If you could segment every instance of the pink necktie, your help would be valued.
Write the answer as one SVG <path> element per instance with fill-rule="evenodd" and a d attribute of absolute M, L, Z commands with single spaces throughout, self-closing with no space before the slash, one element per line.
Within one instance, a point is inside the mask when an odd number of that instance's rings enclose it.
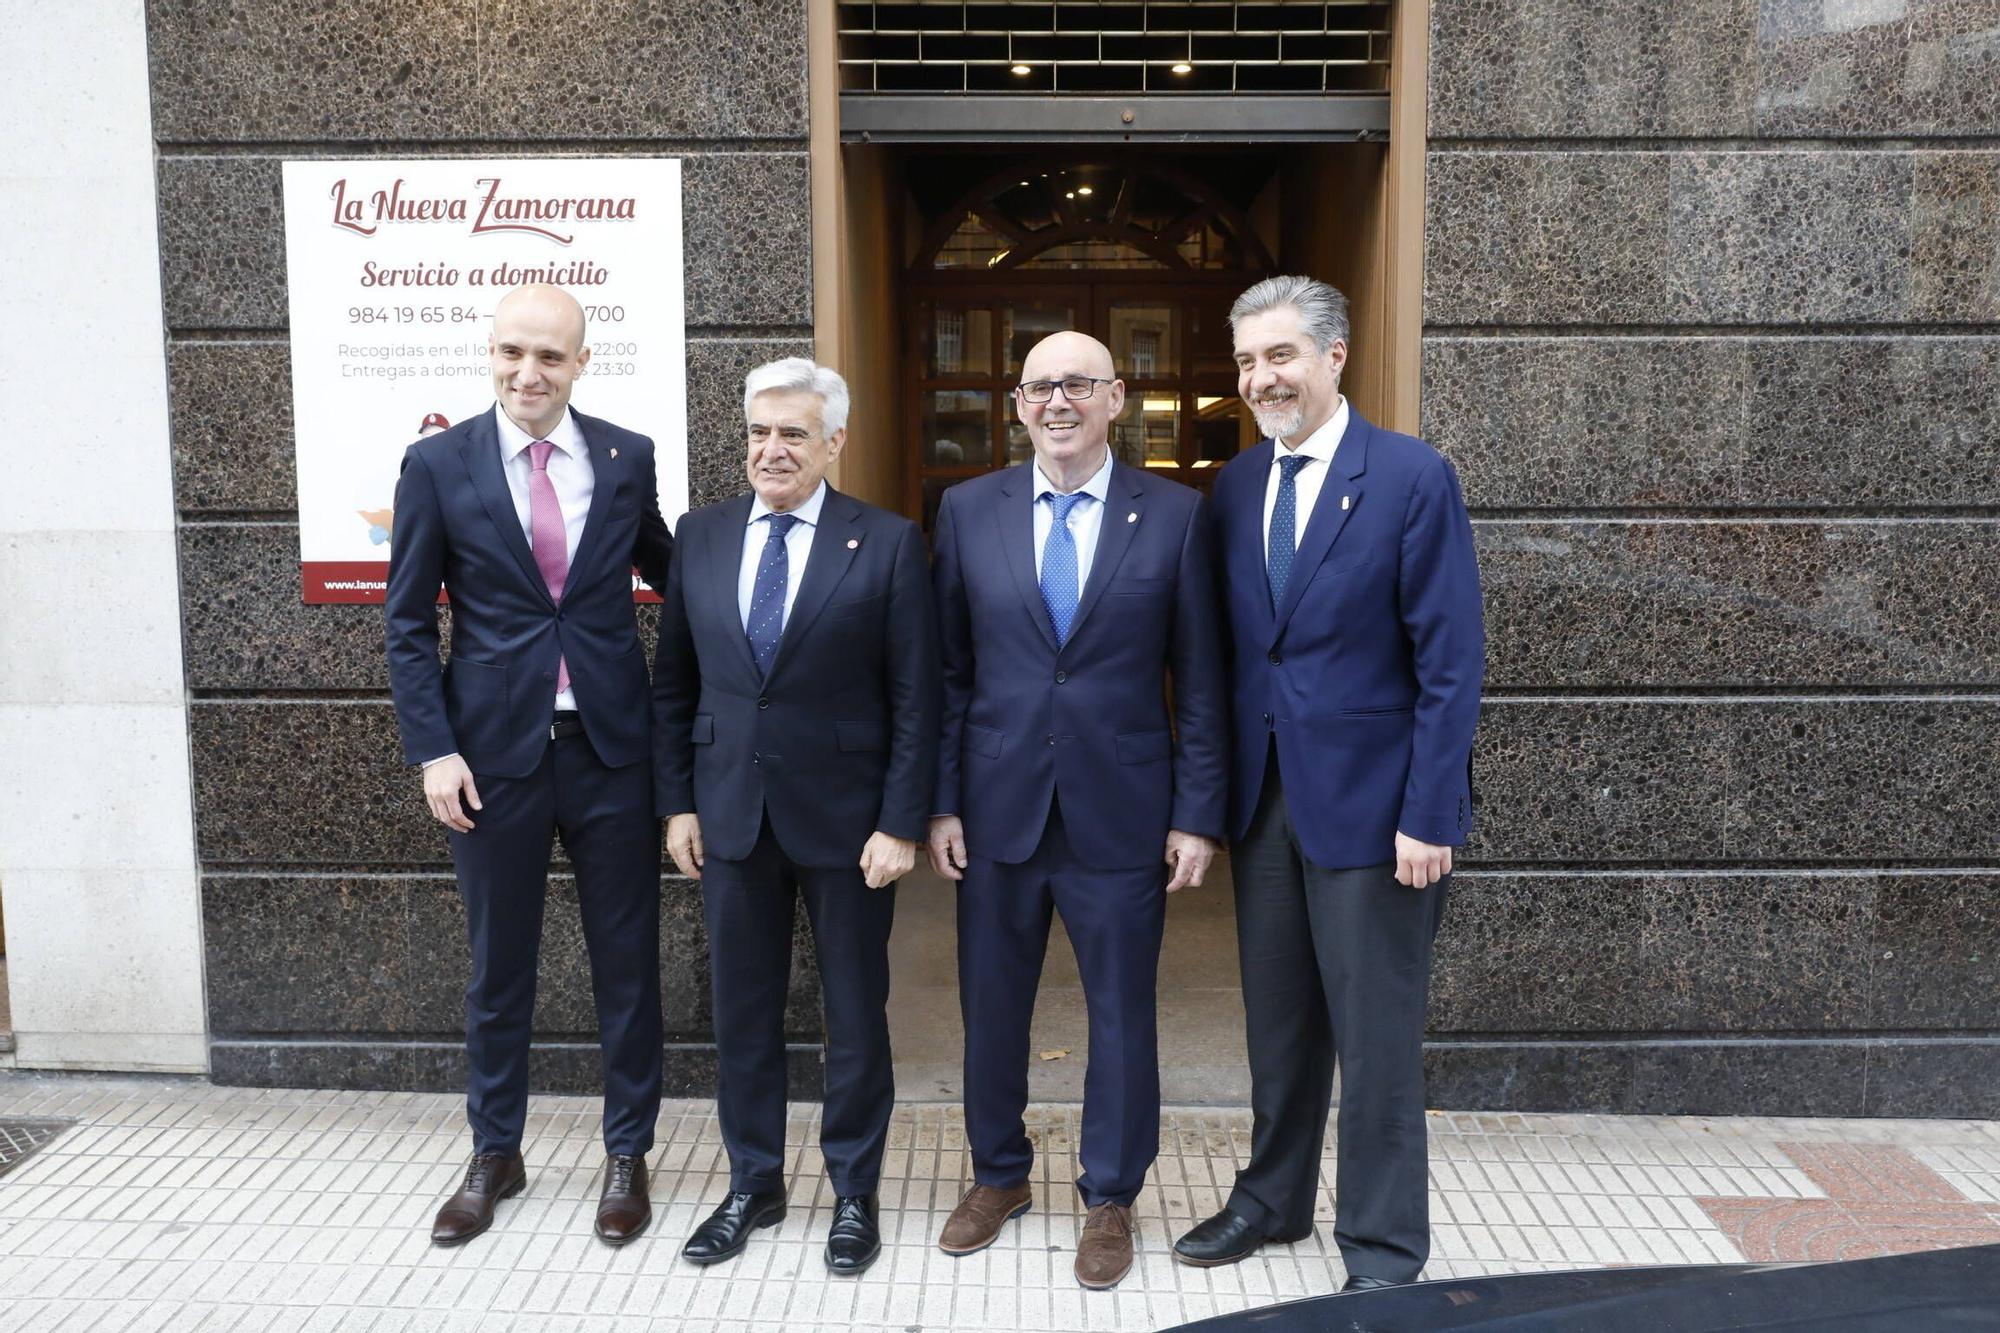
<path fill-rule="evenodd" d="M 536 563 L 544 579 L 551 597 L 560 603 L 566 580 L 568 565 L 566 530 L 559 502 L 547 469 L 554 444 L 538 440 L 530 445 L 531 475 L 529 480 L 531 544 Z M 565 658 L 559 659 L 557 693 L 569 689 L 570 679 Z"/>

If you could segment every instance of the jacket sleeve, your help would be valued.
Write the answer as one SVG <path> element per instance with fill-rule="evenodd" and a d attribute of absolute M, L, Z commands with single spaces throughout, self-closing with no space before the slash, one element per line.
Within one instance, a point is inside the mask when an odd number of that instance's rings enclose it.
<path fill-rule="evenodd" d="M 891 727 L 889 759 L 876 829 L 896 837 L 918 841 L 925 839 L 936 784 L 942 696 L 936 617 L 921 535 L 915 524 L 904 522 L 894 556 L 885 622 L 890 639 L 885 651 L 887 704 Z"/>
<path fill-rule="evenodd" d="M 1419 474 L 1410 497 L 1401 540 L 1399 596 L 1403 628 L 1410 641 L 1417 686 L 1411 761 L 1397 828 L 1407 836 L 1436 845 L 1463 845 L 1472 828 L 1469 763 L 1479 713 L 1484 666 L 1483 614 L 1472 526 L 1451 464 L 1438 455 Z"/>
<path fill-rule="evenodd" d="M 1171 828 L 1220 840 L 1225 836 L 1230 736 L 1229 704 L 1222 647 L 1219 603 L 1216 594 L 1212 520 L 1207 501 L 1196 500 L 1183 536 L 1170 641 L 1170 654 L 1175 723 Z"/>
<path fill-rule="evenodd" d="M 692 725 L 700 694 L 699 665 L 685 607 L 684 558 L 669 561 L 661 586 L 662 605 L 652 673 L 652 749 L 655 814 L 660 817 L 694 812 Z M 681 532 L 686 538 L 686 519 Z"/>
<path fill-rule="evenodd" d="M 433 477 L 414 445 L 406 451 L 394 499 L 394 516 L 384 610 L 385 638 L 389 680 L 406 762 L 418 764 L 454 753 L 459 748 L 449 724 L 439 654 L 437 599 L 443 576 L 445 549 L 444 526 Z"/>
<path fill-rule="evenodd" d="M 673 547 L 673 537 L 662 515 L 659 504 L 656 473 L 654 469 L 656 455 L 649 440 L 647 446 L 648 466 L 645 470 L 646 484 L 640 510 L 633 562 L 648 586 L 656 592 L 663 591 Z"/>
<path fill-rule="evenodd" d="M 961 814 L 961 774 L 963 729 L 974 678 L 973 648 L 966 593 L 956 542 L 951 491 L 947 490 L 941 498 L 933 541 L 933 590 L 940 649 L 942 700 L 936 787 L 930 811 L 933 816 Z"/>

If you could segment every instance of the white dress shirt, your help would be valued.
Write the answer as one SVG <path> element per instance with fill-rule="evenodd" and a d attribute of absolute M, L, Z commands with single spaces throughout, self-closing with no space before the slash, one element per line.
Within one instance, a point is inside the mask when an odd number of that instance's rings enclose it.
<path fill-rule="evenodd" d="M 800 520 L 791 526 L 785 537 L 787 560 L 787 580 L 784 595 L 783 624 L 788 623 L 798 594 L 827 491 L 823 478 L 812 495 L 790 514 Z M 769 533 L 767 518 L 773 512 L 762 498 L 754 496 L 744 533 L 739 571 L 738 594 L 740 619 L 746 630 L 754 591 L 756 574 Z"/>
<path fill-rule="evenodd" d="M 1101 531 L 1112 463 L 1108 447 L 1103 463 L 1077 492 L 1091 496 L 1092 502 L 1078 504 L 1071 508 L 1067 522 L 1077 554 L 1078 592 L 1087 586 L 1095 549 Z M 1043 497 L 1051 492 L 1064 493 L 1043 474 L 1038 461 L 1031 465 L 1035 497 L 1033 507 L 1035 570 L 1039 584 L 1044 551 L 1054 519 L 1054 508 Z"/>
<path fill-rule="evenodd" d="M 587 447 L 568 407 L 546 440 L 555 446 L 550 455 L 547 471 L 563 515 L 568 562 L 573 564 L 588 515 L 594 488 L 594 473 Z M 505 410 L 496 408 L 495 415 L 503 468 L 522 528 L 532 545 L 530 482 L 533 469 L 528 447 L 538 441 L 515 423 Z M 570 688 L 556 695 L 554 707 L 559 711 L 576 709 L 573 680 Z"/>
<path fill-rule="evenodd" d="M 1296 511 L 1294 530 L 1294 549 L 1302 541 L 1315 505 L 1330 470 L 1330 464 L 1350 421 L 1349 405 L 1342 395 L 1334 414 L 1295 449 L 1289 448 L 1281 441 L 1274 442 L 1274 454 L 1268 474 L 1263 510 L 1263 548 L 1268 554 L 1271 524 L 1282 476 L 1278 459 L 1295 454 L 1315 460 L 1300 467 L 1295 475 Z"/>

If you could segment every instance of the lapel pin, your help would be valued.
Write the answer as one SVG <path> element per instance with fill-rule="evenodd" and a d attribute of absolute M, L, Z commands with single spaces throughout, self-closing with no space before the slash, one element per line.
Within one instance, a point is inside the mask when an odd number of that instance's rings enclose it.
<path fill-rule="evenodd" d="M 858 549 L 860 542 L 858 538 L 850 538 L 846 544 L 849 550 Z"/>
<path fill-rule="evenodd" d="M 1129 523 L 1137 522 L 1138 516 L 1136 511 L 1128 512 L 1127 521 Z"/>
<path fill-rule="evenodd" d="M 615 446 L 609 449 L 609 456 L 614 459 L 618 457 L 618 450 Z"/>
<path fill-rule="evenodd" d="M 1341 508 L 1344 512 L 1350 508 L 1350 496 L 1343 495 L 1341 502 Z"/>

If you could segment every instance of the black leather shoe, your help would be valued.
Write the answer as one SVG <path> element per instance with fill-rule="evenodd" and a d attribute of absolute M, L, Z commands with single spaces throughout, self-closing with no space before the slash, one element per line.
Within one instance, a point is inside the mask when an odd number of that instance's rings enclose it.
<path fill-rule="evenodd" d="M 711 1264 L 733 1257 L 745 1247 L 751 1231 L 774 1226 L 784 1219 L 786 1208 L 786 1195 L 780 1190 L 762 1194 L 731 1192 L 683 1245 L 682 1256 L 696 1264 Z"/>
<path fill-rule="evenodd" d="M 846 1276 L 859 1275 L 875 1261 L 881 1250 L 877 1201 L 873 1195 L 838 1196 L 825 1251 L 826 1266 L 833 1274 Z"/>
<path fill-rule="evenodd" d="M 1343 1294 L 1353 1292 L 1383 1289 L 1402 1285 L 1383 1278 L 1363 1275 L 1351 1275 L 1346 1280 L 1341 1290 Z"/>
<path fill-rule="evenodd" d="M 1230 1209 L 1225 1209 L 1198 1224 L 1176 1242 L 1173 1248 L 1174 1258 L 1182 1263 L 1199 1267 L 1215 1267 L 1234 1263 L 1246 1258 L 1266 1243 L 1295 1243 L 1310 1237 L 1311 1231 L 1292 1237 L 1271 1237 Z"/>

